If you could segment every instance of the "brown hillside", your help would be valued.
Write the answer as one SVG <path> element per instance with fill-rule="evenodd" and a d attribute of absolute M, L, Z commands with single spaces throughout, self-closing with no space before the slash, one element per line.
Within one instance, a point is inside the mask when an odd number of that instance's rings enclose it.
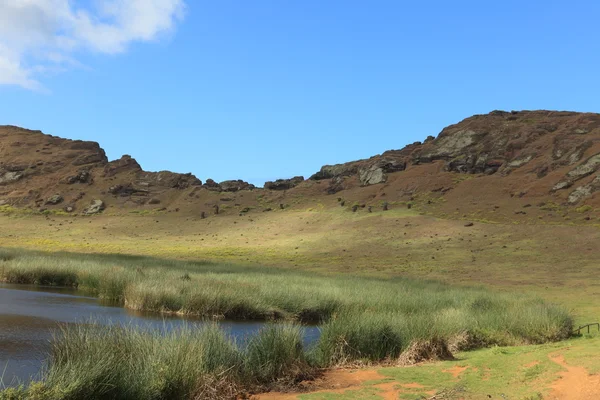
<path fill-rule="evenodd" d="M 98 143 L 64 139 L 12 126 L 0 126 L 0 204 L 37 210 L 63 210 L 76 213 L 84 213 L 93 200 L 101 200 L 105 208 L 111 212 L 161 209 L 197 215 L 204 211 L 206 216 L 213 214 L 217 205 L 221 213 L 267 211 L 271 209 L 304 207 L 316 204 L 320 207 L 337 207 L 342 200 L 347 208 L 357 205 L 356 211 L 381 206 L 387 202 L 389 207 L 404 207 L 411 203 L 423 211 L 440 215 L 497 220 L 516 219 L 529 220 L 533 218 L 551 220 L 568 217 L 577 209 L 582 215 L 581 222 L 589 220 L 584 212 L 600 206 L 600 197 L 595 193 L 600 187 L 600 114 L 546 111 L 530 111 L 512 112 L 494 111 L 486 115 L 476 115 L 444 129 L 436 138 L 430 136 L 422 143 L 418 142 L 397 150 L 390 150 L 369 159 L 324 167 L 306 181 L 301 177 L 267 182 L 262 190 L 242 181 L 215 182 L 209 179 L 204 184 L 192 174 L 180 174 L 167 171 L 147 172 L 129 155 L 109 162 Z M 104 207 L 97 207 L 87 212 L 94 212 Z"/>

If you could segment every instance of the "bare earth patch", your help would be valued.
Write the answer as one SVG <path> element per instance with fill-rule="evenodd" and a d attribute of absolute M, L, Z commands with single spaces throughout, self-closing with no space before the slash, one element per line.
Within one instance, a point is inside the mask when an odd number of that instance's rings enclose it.
<path fill-rule="evenodd" d="M 536 360 L 537 361 L 534 361 L 523 366 L 526 368 L 531 368 L 539 364 L 540 364 L 540 362 Z"/>
<path fill-rule="evenodd" d="M 441 372 L 450 373 L 454 378 L 458 379 L 461 373 L 462 373 L 468 369 L 470 367 L 462 366 L 458 366 L 458 365 L 448 369 L 444 370 Z"/>
<path fill-rule="evenodd" d="M 381 383 L 375 383 L 369 386 L 382 390 L 377 395 L 386 400 L 394 400 L 398 399 L 399 394 L 406 390 L 423 388 L 423 386 L 415 382 L 407 383 L 389 382 L 389 377 L 383 376 L 375 370 L 332 370 L 327 372 L 321 377 L 313 381 L 302 383 L 303 389 L 312 394 L 327 393 L 342 394 L 348 390 L 359 390 L 365 388 L 365 383 L 372 381 L 386 381 Z M 289 393 L 271 392 L 253 396 L 251 400 L 266 400 L 270 399 L 285 400 L 297 399 L 300 393 Z"/>
<path fill-rule="evenodd" d="M 568 365 L 562 355 L 550 355 L 550 360 L 556 363 L 565 369 L 560 374 L 560 378 L 552 384 L 552 392 L 549 398 L 553 400 L 557 399 L 564 400 L 581 400 L 596 399 L 600 398 L 600 375 L 590 375 L 584 367 L 572 366 Z"/>

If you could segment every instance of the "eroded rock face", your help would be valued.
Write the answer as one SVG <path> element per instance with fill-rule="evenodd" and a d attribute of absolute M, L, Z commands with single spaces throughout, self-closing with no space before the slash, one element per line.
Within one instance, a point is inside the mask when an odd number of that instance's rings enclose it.
<path fill-rule="evenodd" d="M 469 129 L 465 129 L 445 135 L 441 134 L 436 140 L 432 141 L 429 149 L 426 149 L 419 154 L 419 159 L 421 162 L 442 159 L 451 159 L 462 155 L 465 153 L 465 149 L 479 141 L 481 137 L 485 135 Z"/>
<path fill-rule="evenodd" d="M 359 168 L 358 174 L 359 180 L 362 186 L 377 184 L 385 182 L 387 180 L 387 176 L 381 167 L 376 166 L 378 165 L 374 165 L 368 168 Z"/>
<path fill-rule="evenodd" d="M 313 180 L 317 180 L 330 179 L 335 177 L 348 176 L 356 174 L 358 170 L 358 166 L 356 162 L 351 162 L 351 163 L 328 165 L 321 167 L 320 171 L 312 175 L 309 179 Z"/>
<path fill-rule="evenodd" d="M 264 183 L 264 188 L 270 190 L 287 190 L 292 188 L 296 186 L 304 181 L 304 176 L 298 176 L 288 179 L 278 179 L 275 181 L 268 181 Z"/>
<path fill-rule="evenodd" d="M 572 170 L 567 174 L 567 178 L 573 181 L 575 181 L 592 174 L 597 171 L 600 166 L 600 153 L 589 158 L 584 162 Z"/>
<path fill-rule="evenodd" d="M 600 153 L 590 157 L 580 165 L 570 171 L 566 174 L 565 179 L 555 185 L 552 189 L 552 191 L 556 191 L 570 187 L 577 181 L 586 177 L 596 172 L 600 167 Z M 580 188 L 586 188 L 584 186 Z"/>

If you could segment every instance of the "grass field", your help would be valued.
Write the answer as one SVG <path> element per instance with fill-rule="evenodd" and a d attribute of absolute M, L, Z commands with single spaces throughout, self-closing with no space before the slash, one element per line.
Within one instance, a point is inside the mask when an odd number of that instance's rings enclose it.
<path fill-rule="evenodd" d="M 318 277 L 320 283 L 313 288 L 319 292 L 330 282 L 352 281 L 360 278 L 383 286 L 371 287 L 375 293 L 388 285 L 416 278 L 435 279 L 450 283 L 448 289 L 462 292 L 465 285 L 476 289 L 465 289 L 469 294 L 482 293 L 501 299 L 516 292 L 558 303 L 574 314 L 576 324 L 598 321 L 600 307 L 591 299 L 599 294 L 600 280 L 597 273 L 600 256 L 595 250 L 600 238 L 600 230 L 594 226 L 477 223 L 471 228 L 464 227 L 464 222 L 419 215 L 414 210 L 396 209 L 386 213 L 355 214 L 336 209 L 320 210 L 315 206 L 312 211 L 298 211 L 263 213 L 253 215 L 212 217 L 205 220 L 167 215 L 145 216 L 101 216 L 93 218 L 49 217 L 10 215 L 0 216 L 0 236 L 3 246 L 84 253 L 118 253 L 156 256 L 169 260 L 217 262 L 225 276 L 230 265 L 244 265 L 243 273 L 251 277 L 257 269 L 267 274 L 263 264 L 274 268 L 269 280 L 286 274 L 303 279 Z M 457 364 L 470 368 L 458 378 L 426 385 L 430 390 L 461 389 L 460 397 L 479 398 L 480 392 L 501 393 L 492 382 L 510 382 L 501 391 L 511 399 L 550 394 L 550 383 L 558 378 L 562 367 L 547 358 L 550 352 L 563 354 L 567 363 L 580 366 L 590 372 L 599 371 L 597 363 L 590 355 L 599 343 L 596 337 L 569 340 L 552 345 L 481 350 L 459 354 L 459 361 L 430 364 L 418 367 L 382 369 L 389 381 L 399 383 L 427 382 L 424 375 L 413 375 L 407 370 L 440 372 Z M 284 302 L 260 302 L 262 315 L 296 318 L 304 311 L 291 289 Z M 530 352 L 540 352 L 540 365 L 524 380 L 520 377 Z M 191 282 L 182 278 L 187 272 L 194 283 L 199 279 L 193 272 L 176 270 L 166 276 L 183 287 Z M 367 383 L 356 390 L 358 398 L 367 398 L 368 392 L 378 397 L 379 389 Z M 493 379 L 477 379 L 476 371 L 489 370 Z M 324 398 L 325 394 L 306 394 L 305 398 Z M 195 268 L 212 268 L 210 263 L 199 263 Z M 341 319 L 334 319 L 330 330 L 335 333 L 335 323 L 342 324 Z M 120 293 L 119 284 L 106 292 Z M 181 309 L 182 302 L 176 301 L 171 309 Z M 499 344 L 516 344 L 514 337 Z M 138 301 L 132 304 L 161 304 L 156 302 Z M 405 393 L 402 398 L 418 398 Z M 119 270 L 118 263 L 113 263 L 114 270 Z M 162 297 L 158 291 L 151 298 Z M 520 342 L 537 342 L 529 339 Z"/>

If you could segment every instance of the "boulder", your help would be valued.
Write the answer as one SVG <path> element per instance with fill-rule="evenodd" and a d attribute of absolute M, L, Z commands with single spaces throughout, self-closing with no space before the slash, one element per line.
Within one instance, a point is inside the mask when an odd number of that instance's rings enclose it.
<path fill-rule="evenodd" d="M 45 202 L 46 205 L 55 205 L 60 203 L 64 200 L 62 196 L 58 194 L 55 194 L 47 199 Z"/>
<path fill-rule="evenodd" d="M 83 214 L 87 215 L 91 215 L 99 213 L 104 210 L 105 206 L 104 202 L 102 200 L 96 199 L 91 201 L 90 205 L 86 208 L 84 209 Z"/>
<path fill-rule="evenodd" d="M 577 187 L 576 189 L 569 194 L 568 201 L 570 204 L 574 204 L 590 196 L 597 191 L 600 190 L 600 174 L 589 184 Z"/>
<path fill-rule="evenodd" d="M 29 165 L 23 164 L 8 164 L 3 167 L 6 171 L 13 172 L 21 172 L 26 170 L 28 166 Z"/>
<path fill-rule="evenodd" d="M 575 181 L 590 175 L 600 168 L 600 153 L 594 155 L 589 158 L 584 162 L 572 170 L 568 172 L 566 176 L 571 180 Z"/>
<path fill-rule="evenodd" d="M 122 185 L 120 184 L 109 187 L 108 192 L 116 196 L 122 197 L 126 197 L 134 195 L 139 195 L 143 196 L 148 195 L 149 191 L 145 189 L 140 189 L 136 188 L 130 183 Z"/>
<path fill-rule="evenodd" d="M 556 191 L 568 188 L 572 186 L 573 184 L 573 182 L 569 181 L 562 181 L 553 186 L 555 187 L 553 187 L 551 190 L 552 191 Z"/>
<path fill-rule="evenodd" d="M 69 184 L 82 183 L 91 183 L 92 181 L 91 175 L 89 171 L 87 169 L 83 169 L 83 170 L 78 171 L 76 175 L 69 176 L 65 179 L 65 183 Z"/>
<path fill-rule="evenodd" d="M 531 155 L 522 156 L 513 160 L 509 162 L 508 162 L 507 166 L 511 168 L 518 168 L 526 164 L 531 161 L 534 157 L 534 155 L 529 154 Z"/>
<path fill-rule="evenodd" d="M 304 176 L 297 176 L 290 179 L 278 179 L 275 181 L 269 181 L 265 182 L 264 187 L 265 189 L 274 190 L 285 190 L 290 189 L 296 186 L 304 181 Z"/>
<path fill-rule="evenodd" d="M 17 181 L 23 178 L 24 174 L 21 172 L 14 172 L 8 171 L 10 172 L 5 172 L 4 174 L 0 174 L 0 185 L 3 185 L 12 183 Z"/>

